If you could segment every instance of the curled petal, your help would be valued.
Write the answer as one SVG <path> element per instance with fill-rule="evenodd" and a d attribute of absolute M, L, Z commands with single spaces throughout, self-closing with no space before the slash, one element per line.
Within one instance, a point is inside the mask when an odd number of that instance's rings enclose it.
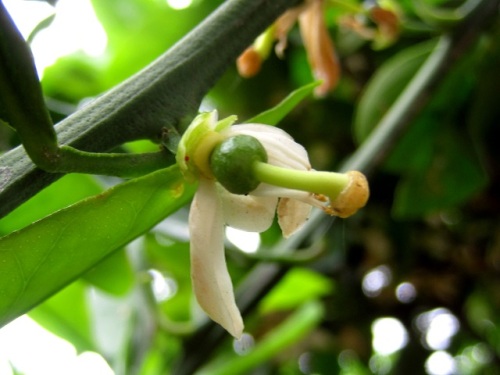
<path fill-rule="evenodd" d="M 217 189 L 215 183 L 201 177 L 199 187 L 192 203 L 189 218 L 189 225 L 191 244 L 191 274 L 194 292 L 198 302 L 211 319 L 218 323 L 236 338 L 240 338 L 243 331 L 243 321 L 235 301 L 232 283 L 227 268 L 224 253 L 224 226 L 222 212 L 222 208 L 217 195 Z"/>
<path fill-rule="evenodd" d="M 299 22 L 301 34 L 311 67 L 315 78 L 324 81 L 321 85 L 317 87 L 315 93 L 319 96 L 324 96 L 337 85 L 340 74 L 340 67 L 335 52 L 333 44 L 323 17 L 323 0 L 311 0 L 309 5 L 301 14 L 299 18 Z"/>
<path fill-rule="evenodd" d="M 296 22 L 298 18 L 300 13 L 303 9 L 303 6 L 300 6 L 289 10 L 276 20 L 275 36 L 278 42 L 275 48 L 275 51 L 278 57 L 283 58 L 284 54 L 287 44 L 287 37 L 289 32 Z"/>
<path fill-rule="evenodd" d="M 278 222 L 282 231 L 284 237 L 287 238 L 289 237 L 301 228 L 302 226 L 307 220 L 310 214 L 312 207 L 311 205 L 297 200 L 286 198 L 282 198 L 279 203 L 277 212 L 278 216 Z"/>
<path fill-rule="evenodd" d="M 250 195 L 236 195 L 230 193 L 222 187 L 218 186 L 219 197 L 222 203 L 224 220 L 226 224 L 234 228 L 252 232 L 262 232 L 266 230 L 272 225 L 278 201 L 278 197 L 258 197 Z"/>

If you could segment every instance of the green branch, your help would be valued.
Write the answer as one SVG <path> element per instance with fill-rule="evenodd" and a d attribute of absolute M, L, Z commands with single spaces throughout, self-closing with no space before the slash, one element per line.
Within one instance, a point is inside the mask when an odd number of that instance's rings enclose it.
<path fill-rule="evenodd" d="M 127 141 L 146 138 L 160 141 L 162 130 L 165 126 L 175 126 L 196 114 L 202 98 L 221 76 L 227 68 L 233 64 L 239 54 L 285 10 L 300 2 L 300 0 L 228 0 L 202 23 L 168 51 L 143 70 L 60 123 L 56 127 L 59 143 L 90 152 L 104 152 Z M 61 176 L 44 172 L 34 166 L 21 146 L 0 157 L 0 217 L 4 216 L 26 200 Z"/>

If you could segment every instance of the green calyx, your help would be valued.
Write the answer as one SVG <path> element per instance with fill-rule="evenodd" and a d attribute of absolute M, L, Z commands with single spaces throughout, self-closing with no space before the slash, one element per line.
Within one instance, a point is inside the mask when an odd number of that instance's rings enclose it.
<path fill-rule="evenodd" d="M 260 162 L 267 163 L 267 153 L 263 146 L 256 138 L 246 135 L 237 135 L 228 138 L 218 144 L 214 149 L 210 157 L 210 166 L 213 174 L 218 181 L 225 189 L 234 194 L 247 194 L 254 190 L 260 183 L 253 173 L 255 163 Z"/>
<path fill-rule="evenodd" d="M 209 179 L 213 177 L 208 163 L 210 155 L 215 145 L 222 141 L 223 137 L 219 134 L 222 130 L 232 125 L 236 120 L 236 116 L 230 116 L 222 120 L 218 121 L 218 116 L 216 111 L 199 114 L 193 121 L 186 130 L 179 143 L 176 156 L 177 163 L 186 180 L 193 183 L 201 174 Z"/>

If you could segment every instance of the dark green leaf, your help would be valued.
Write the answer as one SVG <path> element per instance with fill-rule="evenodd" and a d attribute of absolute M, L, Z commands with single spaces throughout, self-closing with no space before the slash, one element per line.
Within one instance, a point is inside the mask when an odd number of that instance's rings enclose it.
<path fill-rule="evenodd" d="M 473 149 L 471 144 L 460 138 L 450 129 L 441 133 L 439 138 L 434 142 L 435 150 L 427 166 L 416 170 L 409 170 L 398 186 L 393 207 L 393 211 L 396 216 L 402 218 L 416 218 L 437 211 L 454 207 L 463 203 L 475 193 L 479 192 L 486 184 L 488 180 L 483 167 Z"/>
<path fill-rule="evenodd" d="M 313 82 L 293 91 L 276 106 L 244 122 L 247 123 L 258 123 L 270 125 L 276 125 L 304 99 L 312 94 L 314 90 L 321 82 Z"/>
<path fill-rule="evenodd" d="M 358 142 L 362 142 L 371 132 L 399 96 L 423 63 L 432 50 L 436 43 L 434 39 L 405 49 L 388 59 L 376 72 L 366 87 L 357 107 L 354 120 L 354 135 Z"/>

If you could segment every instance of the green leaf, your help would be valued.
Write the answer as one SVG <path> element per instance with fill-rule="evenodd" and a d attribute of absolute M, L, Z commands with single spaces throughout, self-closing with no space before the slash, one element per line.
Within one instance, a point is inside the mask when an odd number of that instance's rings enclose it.
<path fill-rule="evenodd" d="M 83 275 L 83 279 L 93 285 L 104 291 L 117 296 L 123 296 L 129 292 L 134 285 L 135 277 L 134 273 L 126 253 L 123 248 L 121 250 L 113 252 L 113 253 L 104 259 L 86 273 Z"/>
<path fill-rule="evenodd" d="M 332 281 L 323 276 L 305 268 L 294 268 L 286 274 L 286 275 L 280 282 L 262 301 L 260 307 L 263 312 L 267 313 L 272 311 L 287 310 L 295 308 L 309 301 L 316 299 L 325 295 L 332 291 Z"/>
<path fill-rule="evenodd" d="M 23 229 L 0 239 L 0 326 L 19 316 L 71 282 L 106 257 L 152 227 L 164 218 L 185 204 L 192 196 L 195 186 L 186 186 L 177 167 L 171 167 L 119 185 L 99 195 L 92 197 L 53 214 Z"/>
<path fill-rule="evenodd" d="M 430 40 L 405 49 L 388 59 L 376 72 L 366 87 L 364 92 L 356 109 L 354 121 L 354 133 L 356 140 L 360 143 L 367 137 L 399 96 L 423 63 L 433 49 L 436 44 L 436 40 Z"/>
<path fill-rule="evenodd" d="M 16 230 L 18 230 L 56 211 L 66 207 L 90 196 L 98 194 L 102 192 L 102 187 L 92 176 L 80 174 L 68 174 L 46 188 L 5 217 L 0 220 L 0 235 L 5 235 Z"/>
<path fill-rule="evenodd" d="M 295 90 L 282 100 L 279 104 L 272 108 L 259 114 L 256 116 L 244 122 L 247 123 L 258 123 L 270 125 L 276 125 L 304 99 L 312 94 L 315 88 L 321 84 L 321 82 L 317 81 L 301 87 Z"/>
<path fill-rule="evenodd" d="M 297 310 L 284 322 L 269 332 L 251 352 L 244 356 L 234 356 L 232 360 L 228 360 L 222 365 L 217 367 L 200 373 L 204 375 L 229 375 L 246 374 L 248 371 L 269 360 L 279 353 L 295 343 L 301 339 L 318 325 L 324 314 L 323 306 L 318 301 L 312 301 L 302 306 Z"/>
<path fill-rule="evenodd" d="M 71 284 L 29 312 L 29 316 L 46 329 L 73 344 L 79 353 L 86 351 L 97 351 L 93 341 L 92 331 L 90 319 L 88 312 L 86 287 L 83 282 L 78 281 Z"/>

